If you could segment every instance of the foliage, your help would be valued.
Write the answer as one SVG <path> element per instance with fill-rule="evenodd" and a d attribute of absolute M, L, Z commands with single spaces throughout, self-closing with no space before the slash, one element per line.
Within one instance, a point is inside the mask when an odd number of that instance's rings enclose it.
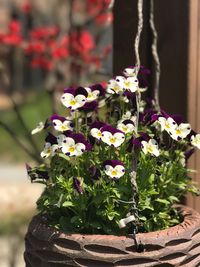
<path fill-rule="evenodd" d="M 44 148 L 40 155 L 46 160 L 44 164 L 34 168 L 27 165 L 27 170 L 32 182 L 40 182 L 46 185 L 45 189 L 37 204 L 40 212 L 48 217 L 51 225 L 68 232 L 119 234 L 124 234 L 131 230 L 133 226 L 143 232 L 167 228 L 180 222 L 181 218 L 173 208 L 173 203 L 178 203 L 188 191 L 198 195 L 198 191 L 187 174 L 186 161 L 194 151 L 194 147 L 200 148 L 199 135 L 193 132 L 189 124 L 183 122 L 181 117 L 176 115 L 169 115 L 155 106 L 153 100 L 141 101 L 141 93 L 146 92 L 144 78 L 148 71 L 142 67 L 137 75 L 137 68 L 131 67 L 124 70 L 122 75 L 111 79 L 105 87 L 99 84 L 88 87 L 66 88 L 60 102 L 68 109 L 64 116 L 54 114 L 44 123 L 40 123 L 33 133 L 47 131 Z M 124 221 L 127 217 L 132 219 L 129 223 L 123 228 Z M 136 172 L 136 180 L 132 179 Z"/>

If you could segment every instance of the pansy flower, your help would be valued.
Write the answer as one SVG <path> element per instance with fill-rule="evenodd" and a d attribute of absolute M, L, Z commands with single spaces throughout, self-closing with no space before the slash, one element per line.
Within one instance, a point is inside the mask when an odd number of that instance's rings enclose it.
<path fill-rule="evenodd" d="M 50 133 L 48 133 L 48 135 L 45 140 L 46 141 L 43 151 L 41 153 L 41 157 L 43 158 L 47 158 L 51 156 L 51 157 L 55 155 L 55 154 L 58 149 L 57 138 L 53 135 Z"/>
<path fill-rule="evenodd" d="M 125 90 L 132 91 L 130 92 L 135 93 L 137 90 L 138 92 L 139 86 L 138 80 L 136 76 L 132 76 L 134 77 L 126 77 L 128 78 L 124 77 L 119 79 L 120 78 L 116 78 L 117 83 L 121 86 L 120 87 L 124 89 Z"/>
<path fill-rule="evenodd" d="M 32 130 L 31 134 L 33 135 L 40 132 L 45 128 L 45 124 L 43 122 L 39 122 L 35 129 Z"/>
<path fill-rule="evenodd" d="M 147 142 L 151 139 L 149 135 L 143 132 L 141 132 L 139 137 L 135 137 L 133 136 L 130 140 L 128 150 L 130 153 L 133 149 L 136 150 L 141 149 L 142 145 L 142 141 L 146 141 Z"/>
<path fill-rule="evenodd" d="M 123 73 L 126 77 L 130 77 L 135 76 L 136 72 L 136 70 L 135 66 L 132 66 L 125 68 L 123 72 Z M 140 66 L 139 73 L 140 74 L 149 75 L 151 73 L 149 69 L 145 68 L 144 66 Z"/>
<path fill-rule="evenodd" d="M 68 131 L 68 130 L 72 131 L 73 129 L 72 125 L 73 127 L 72 121 L 70 121 L 63 117 L 56 114 L 55 114 L 50 117 L 52 118 L 50 118 L 53 123 L 55 130 L 62 132 Z"/>
<path fill-rule="evenodd" d="M 197 135 L 192 135 L 191 138 L 191 143 L 193 146 L 198 148 L 199 150 L 200 148 L 200 134 L 195 134 Z"/>
<path fill-rule="evenodd" d="M 76 110 L 81 107 L 84 106 L 87 101 L 87 98 L 88 94 L 85 88 L 81 87 L 77 87 L 79 88 L 69 88 L 64 90 L 64 94 L 61 97 L 61 101 L 64 106 L 71 109 L 72 111 Z"/>
<path fill-rule="evenodd" d="M 127 77 L 135 77 L 136 75 L 136 71 L 135 67 L 131 66 L 129 67 L 124 69 L 123 74 Z"/>
<path fill-rule="evenodd" d="M 168 132 L 169 133 L 173 131 L 177 126 L 177 125 L 173 118 L 169 117 L 167 118 L 163 117 L 159 117 L 158 120 L 159 123 L 161 127 L 161 131 L 165 131 L 164 130 Z"/>
<path fill-rule="evenodd" d="M 88 93 L 87 98 L 87 102 L 91 102 L 97 99 L 99 96 L 104 94 L 104 90 L 102 86 L 99 84 L 95 84 L 97 85 L 93 85 L 89 87 L 85 87 L 85 89 L 87 92 Z"/>
<path fill-rule="evenodd" d="M 111 146 L 118 147 L 125 141 L 125 136 L 123 132 L 109 125 L 103 127 L 99 130 L 103 133 L 102 134 L 101 140 L 105 143 Z"/>
<path fill-rule="evenodd" d="M 107 93 L 112 94 L 118 94 L 118 95 L 122 93 L 123 93 L 124 89 L 123 88 L 120 84 L 119 81 L 123 80 L 125 78 L 122 76 L 117 76 L 116 79 L 113 79 L 109 80 L 107 87 Z"/>
<path fill-rule="evenodd" d="M 83 194 L 83 190 L 82 183 L 81 179 L 79 178 L 74 177 L 73 180 L 73 186 L 76 191 L 80 194 Z"/>
<path fill-rule="evenodd" d="M 134 123 L 136 120 L 136 116 L 135 115 L 131 115 L 133 114 L 129 111 L 127 111 L 124 115 L 123 113 L 121 120 L 118 122 L 121 122 L 125 120 L 132 120 Z"/>
<path fill-rule="evenodd" d="M 171 135 L 172 139 L 177 140 L 183 139 L 187 137 L 187 135 L 191 132 L 191 128 L 190 124 L 186 123 L 181 123 L 180 125 L 176 125 L 176 127 L 174 130 L 173 128 L 171 132 L 170 133 L 170 137 Z"/>
<path fill-rule="evenodd" d="M 135 131 L 135 125 L 133 121 L 129 119 L 130 120 L 125 120 L 121 122 L 118 123 L 117 128 L 118 129 L 125 133 L 125 134 L 132 133 Z"/>
<path fill-rule="evenodd" d="M 99 140 L 103 137 L 102 136 L 101 128 L 107 125 L 107 124 L 104 123 L 99 121 L 97 121 L 90 125 L 91 129 L 90 132 L 91 136 Z"/>
<path fill-rule="evenodd" d="M 149 154 L 148 153 L 153 155 L 157 157 L 157 155 L 158 157 L 160 153 L 158 148 L 158 144 L 156 140 L 155 139 L 151 139 L 148 141 L 143 141 L 141 142 L 142 146 L 142 150 L 145 154 Z"/>
<path fill-rule="evenodd" d="M 104 171 L 106 175 L 115 180 L 120 178 L 125 174 L 125 170 L 123 162 L 122 162 L 118 160 L 107 160 L 103 163 L 104 167 Z"/>
<path fill-rule="evenodd" d="M 95 111 L 96 113 L 98 109 L 98 102 L 97 101 L 93 101 L 91 102 L 86 102 L 85 105 L 79 108 L 80 111 L 91 112 Z"/>
<path fill-rule="evenodd" d="M 57 137 L 58 143 L 58 145 L 62 152 L 68 156 L 78 156 L 82 155 L 85 151 L 91 150 L 91 146 L 89 143 L 82 134 L 77 134 L 69 131 L 64 134 L 62 134 Z"/>
<path fill-rule="evenodd" d="M 51 124 L 49 120 L 48 119 L 44 122 L 46 123 L 40 122 L 39 122 L 36 128 L 32 130 L 31 134 L 33 135 L 42 131 L 43 130 L 48 128 Z"/>

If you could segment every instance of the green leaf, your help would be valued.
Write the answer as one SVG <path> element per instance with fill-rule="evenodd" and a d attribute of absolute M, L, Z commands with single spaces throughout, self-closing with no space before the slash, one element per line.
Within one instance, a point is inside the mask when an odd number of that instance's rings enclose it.
<path fill-rule="evenodd" d="M 170 203 L 168 200 L 164 199 L 157 198 L 156 201 L 157 202 L 167 205 L 171 204 Z"/>
<path fill-rule="evenodd" d="M 151 174 L 148 180 L 149 180 L 149 183 L 152 184 L 154 182 L 155 178 L 155 174 Z"/>
<path fill-rule="evenodd" d="M 66 201 L 61 205 L 64 207 L 73 207 L 75 205 L 70 201 Z"/>
<path fill-rule="evenodd" d="M 175 196 L 169 196 L 170 203 L 171 202 L 180 202 L 180 200 Z"/>
<path fill-rule="evenodd" d="M 60 153 L 58 155 L 59 157 L 64 159 L 68 161 L 70 160 L 69 156 L 64 155 L 66 154 Z"/>

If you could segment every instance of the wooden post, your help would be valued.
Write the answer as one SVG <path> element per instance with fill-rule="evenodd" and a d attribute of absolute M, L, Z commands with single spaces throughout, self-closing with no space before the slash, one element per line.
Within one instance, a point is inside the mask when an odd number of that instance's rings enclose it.
<path fill-rule="evenodd" d="M 161 107 L 171 114 L 177 113 L 182 115 L 185 120 L 190 122 L 195 131 L 200 132 L 200 39 L 200 0 L 171 0 L 165 1 L 155 0 L 155 22 L 158 33 L 158 48 L 161 64 L 160 99 Z M 116 0 L 114 11 L 114 74 L 119 74 L 121 70 L 127 66 L 134 65 L 135 61 L 133 44 L 137 25 L 137 0 Z M 151 43 L 152 35 L 148 24 L 149 14 L 149 1 L 144 1 L 144 31 L 143 31 L 140 50 L 141 54 L 141 64 L 152 70 Z M 192 178 L 198 182 L 200 187 L 200 152 L 199 151 L 191 158 L 189 167 L 198 171 Z M 188 204 L 200 211 L 200 199 L 189 196 L 188 199 Z M 152 96 L 152 83 L 150 79 L 150 93 Z"/>
<path fill-rule="evenodd" d="M 188 119 L 191 123 L 192 127 L 195 131 L 200 132 L 200 45 L 199 47 L 200 41 L 200 1 L 196 0 L 190 0 L 189 13 L 189 38 L 188 61 L 188 95 L 187 99 L 188 107 Z M 200 151 L 196 151 L 196 152 L 192 157 L 190 161 L 189 167 L 192 169 L 197 170 L 197 173 L 193 174 L 193 180 L 197 182 L 200 187 Z M 200 212 L 200 202 L 199 198 L 194 198 L 188 195 L 188 204 L 193 207 Z"/>

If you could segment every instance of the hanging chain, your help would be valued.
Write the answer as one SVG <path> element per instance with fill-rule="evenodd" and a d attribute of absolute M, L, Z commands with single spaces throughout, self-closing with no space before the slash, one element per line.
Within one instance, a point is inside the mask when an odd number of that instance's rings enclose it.
<path fill-rule="evenodd" d="M 160 111 L 159 98 L 159 92 L 160 74 L 160 62 L 159 58 L 157 45 L 158 37 L 157 31 L 155 27 L 154 14 L 154 0 L 151 0 L 150 3 L 150 26 L 152 31 L 153 37 L 153 42 L 151 47 L 152 49 L 152 53 L 155 65 L 155 75 L 154 90 L 154 94 L 155 104 L 158 111 Z"/>

